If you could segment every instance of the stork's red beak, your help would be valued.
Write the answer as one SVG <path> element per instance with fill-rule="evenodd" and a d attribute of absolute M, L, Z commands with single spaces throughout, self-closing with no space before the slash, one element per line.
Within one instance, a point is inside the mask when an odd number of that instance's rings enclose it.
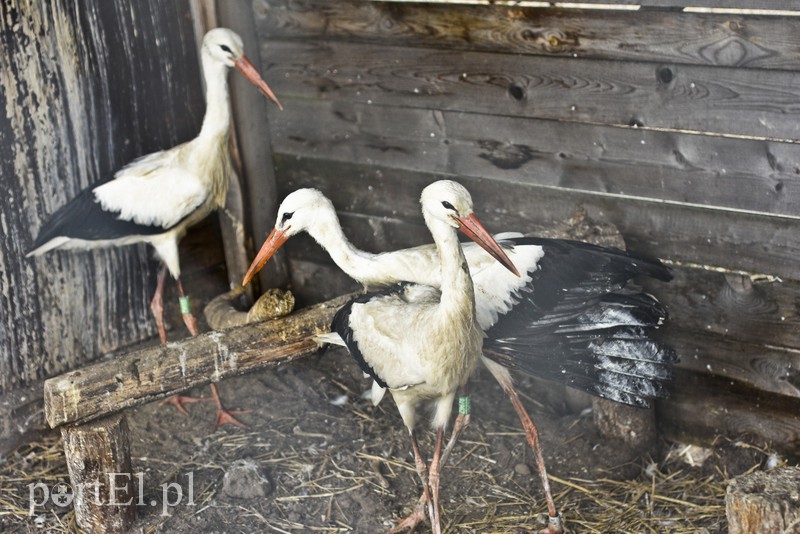
<path fill-rule="evenodd" d="M 280 248 L 289 238 L 286 234 L 288 227 L 282 231 L 275 228 L 271 231 L 264 244 L 250 266 L 241 285 L 245 286 L 263 267 L 267 262 Z"/>
<path fill-rule="evenodd" d="M 479 221 L 473 213 L 468 216 L 456 218 L 461 223 L 460 230 L 479 245 L 511 272 L 519 277 L 520 273 L 494 238 Z"/>
<path fill-rule="evenodd" d="M 264 95 L 274 102 L 283 111 L 283 107 L 275 95 L 246 56 L 242 55 L 241 59 L 235 60 L 235 67 L 245 78 L 260 89 Z"/>

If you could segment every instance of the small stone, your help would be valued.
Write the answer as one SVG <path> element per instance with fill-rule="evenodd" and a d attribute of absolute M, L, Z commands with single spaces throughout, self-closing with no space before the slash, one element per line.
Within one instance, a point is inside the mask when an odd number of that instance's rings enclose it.
<path fill-rule="evenodd" d="M 249 499 L 262 498 L 272 491 L 272 484 L 258 464 L 251 459 L 241 459 L 232 463 L 226 472 L 223 478 L 223 493 L 230 497 L 242 499 Z"/>
<path fill-rule="evenodd" d="M 516 473 L 520 475 L 527 476 L 531 475 L 531 469 L 527 464 L 523 463 L 519 463 L 515 465 L 514 469 Z"/>

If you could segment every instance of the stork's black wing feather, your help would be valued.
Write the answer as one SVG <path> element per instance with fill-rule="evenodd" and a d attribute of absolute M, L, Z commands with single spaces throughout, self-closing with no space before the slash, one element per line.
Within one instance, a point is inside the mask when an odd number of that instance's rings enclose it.
<path fill-rule="evenodd" d="M 388 388 L 387 384 L 364 358 L 353 335 L 353 331 L 349 320 L 353 305 L 366 303 L 375 298 L 398 294 L 401 294 L 408 285 L 408 282 L 402 282 L 381 290 L 369 292 L 358 296 L 352 299 L 336 312 L 332 321 L 331 330 L 339 334 L 352 356 L 363 372 L 367 374 L 371 377 L 383 388 Z"/>
<path fill-rule="evenodd" d="M 651 332 L 667 318 L 666 309 L 658 300 L 628 284 L 632 278 L 642 275 L 665 281 L 672 279 L 669 270 L 659 262 L 612 248 L 606 248 L 580 242 L 526 237 L 512 239 L 516 245 L 538 245 L 544 249 L 544 254 L 531 276 L 533 280 L 518 295 L 518 302 L 488 331 L 484 346 L 485 354 L 504 366 L 571 386 L 601 397 L 636 406 L 647 406 L 650 399 L 666 396 L 665 382 L 672 378 L 672 365 L 677 359 L 674 349 L 650 338 Z"/>
<path fill-rule="evenodd" d="M 104 210 L 96 200 L 92 191 L 96 185 L 83 190 L 71 201 L 57 210 L 43 226 L 32 248 L 34 250 L 55 238 L 62 237 L 92 241 L 111 240 L 129 236 L 161 234 L 169 230 L 157 225 L 144 225 L 118 218 L 118 213 Z"/>

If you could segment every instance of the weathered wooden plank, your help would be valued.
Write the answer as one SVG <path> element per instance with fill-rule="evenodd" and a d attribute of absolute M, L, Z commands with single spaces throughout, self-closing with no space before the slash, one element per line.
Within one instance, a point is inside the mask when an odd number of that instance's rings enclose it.
<path fill-rule="evenodd" d="M 800 144 L 707 136 L 496 116 L 355 104 L 342 102 L 292 100 L 273 126 L 275 150 L 288 154 L 365 163 L 421 171 L 479 177 L 557 187 L 794 216 L 800 215 Z"/>
<path fill-rule="evenodd" d="M 608 1 L 604 0 L 583 0 L 579 3 L 592 4 L 605 4 L 626 6 L 627 5 L 663 8 L 671 8 L 702 7 L 720 9 L 741 9 L 782 10 L 797 11 L 800 9 L 794 0 L 761 0 L 756 3 L 749 0 L 612 0 Z M 450 0 L 443 0 L 446 2 Z"/>
<path fill-rule="evenodd" d="M 136 516 L 136 505 L 134 476 L 132 471 L 127 423 L 123 414 L 115 414 L 106 418 L 84 425 L 62 427 L 66 460 L 74 495 L 75 520 L 80 528 L 93 534 L 123 534 L 130 531 Z"/>
<path fill-rule="evenodd" d="M 150 253 L 144 246 L 90 253 L 57 253 L 33 260 L 24 257 L 43 221 L 87 185 L 109 178 L 112 172 L 139 155 L 191 138 L 199 128 L 203 112 L 203 97 L 187 3 L 149 0 L 132 4 L 121 0 L 85 3 L 12 0 L 3 4 L 0 22 L 0 106 L 7 111 L 0 118 L 0 177 L 5 199 L 0 205 L 0 391 L 84 363 L 99 353 L 149 337 L 154 333 L 149 310 L 155 266 Z"/>
<path fill-rule="evenodd" d="M 190 388 L 292 360 L 315 352 L 318 347 L 312 335 L 328 332 L 333 313 L 352 296 L 346 295 L 274 321 L 250 324 L 219 332 L 212 332 L 167 345 L 144 348 L 49 379 L 44 384 L 45 418 L 52 428 L 68 423 L 80 423 L 133 406 L 168 396 Z"/>
<path fill-rule="evenodd" d="M 253 240 L 261 241 L 272 227 L 277 206 L 276 192 L 267 108 L 272 105 L 258 92 L 253 90 L 249 83 L 240 76 L 232 77 L 230 81 L 237 139 L 240 150 L 243 175 L 244 195 L 248 217 L 243 218 L 240 223 L 247 228 L 241 228 L 248 246 L 252 250 Z M 257 66 L 259 45 L 254 25 L 252 9 L 247 2 L 216 2 L 220 25 L 235 28 L 243 40 L 245 49 L 253 56 Z M 262 289 L 284 286 L 288 280 L 286 259 L 282 253 L 274 257 L 274 261 L 259 272 L 258 277 Z M 240 282 L 249 264 L 245 263 L 243 272 L 230 280 Z M 264 70 L 259 66 L 259 72 Z"/>
<path fill-rule="evenodd" d="M 662 434 L 670 440 L 693 443 L 711 443 L 721 435 L 732 439 L 755 439 L 761 442 L 767 442 L 777 450 L 797 454 L 800 449 L 800 399 L 776 395 L 744 387 L 729 380 L 678 370 L 670 387 L 671 397 L 664 402 L 657 403 L 657 418 Z"/>
<path fill-rule="evenodd" d="M 800 298 L 800 284 L 795 281 L 763 281 L 753 284 L 748 276 L 697 269 L 677 267 L 673 269 L 675 279 L 671 285 L 677 289 L 662 296 L 663 300 L 672 312 L 671 322 L 678 324 L 683 331 L 713 334 L 753 344 L 768 343 L 775 347 L 800 348 L 800 313 L 796 304 Z M 647 284 L 648 290 L 658 290 L 661 285 L 653 286 Z"/>
<path fill-rule="evenodd" d="M 529 227 L 539 228 L 568 219 L 576 205 L 583 205 L 594 220 L 616 224 L 631 249 L 657 257 L 773 275 L 800 280 L 800 267 L 796 260 L 800 252 L 796 221 L 786 218 L 700 207 L 518 183 L 497 184 L 496 180 L 411 171 L 374 165 L 346 163 L 323 159 L 298 158 L 294 155 L 276 154 L 276 166 L 282 178 L 281 195 L 301 187 L 317 187 L 327 194 L 341 210 L 367 215 L 417 221 L 421 219 L 417 197 L 426 184 L 441 178 L 457 178 L 481 201 L 476 203 L 477 214 L 492 229 L 526 231 Z"/>
<path fill-rule="evenodd" d="M 716 68 L 712 69 L 690 65 L 668 66 L 646 63 L 525 56 L 333 42 L 268 41 L 262 45 L 262 57 L 272 58 L 269 77 L 276 80 L 274 89 L 288 98 L 339 100 L 385 106 L 413 107 L 441 111 L 453 111 L 652 128 L 664 128 L 785 139 L 800 139 L 800 72 Z"/>
<path fill-rule="evenodd" d="M 714 334 L 702 334 L 684 330 L 677 322 L 673 312 L 661 335 L 675 348 L 681 359 L 677 367 L 700 374 L 711 375 L 739 383 L 754 389 L 800 399 L 800 355 L 797 348 L 784 349 L 769 345 L 764 339 L 759 343 L 750 343 L 741 341 L 732 336 L 722 336 Z M 664 289 L 659 297 L 670 294 L 674 287 Z"/>
<path fill-rule="evenodd" d="M 800 60 L 800 37 L 795 29 L 797 23 L 785 17 L 648 11 L 594 11 L 494 5 L 451 5 L 435 3 L 408 3 L 314 0 L 257 0 L 254 4 L 255 19 L 261 39 L 324 39 L 412 47 L 443 48 L 523 54 L 669 63 L 796 70 Z"/>

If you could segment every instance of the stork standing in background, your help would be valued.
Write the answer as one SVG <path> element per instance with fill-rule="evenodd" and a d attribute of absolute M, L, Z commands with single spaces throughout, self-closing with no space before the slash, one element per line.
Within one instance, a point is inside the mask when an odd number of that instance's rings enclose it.
<path fill-rule="evenodd" d="M 471 242 L 463 245 L 475 289 L 476 313 L 479 324 L 487 334 L 482 362 L 508 394 L 525 430 L 526 437 L 533 450 L 547 502 L 550 522 L 545 532 L 559 532 L 562 528 L 550 490 L 537 430 L 516 393 L 509 369 L 517 369 L 625 404 L 646 407 L 650 399 L 665 396 L 664 383 L 671 378 L 671 365 L 676 359 L 673 349 L 649 339 L 649 332 L 666 318 L 666 310 L 655 298 L 625 285 L 638 274 L 666 281 L 672 277 L 661 263 L 618 250 L 574 241 L 527 237 L 510 233 L 495 236 L 523 276 L 513 276 Z M 247 273 L 247 282 L 290 237 L 305 230 L 321 245 L 344 272 L 371 290 L 404 280 L 436 287 L 442 284 L 436 247 L 429 245 L 375 255 L 355 248 L 345 237 L 332 202 L 316 189 L 300 189 L 288 195 L 279 207 L 276 224 Z M 460 412 L 444 457 L 448 454 L 469 416 Z M 380 390 L 373 389 L 373 403 L 380 400 Z"/>
<path fill-rule="evenodd" d="M 438 181 L 425 188 L 420 199 L 425 221 L 433 237 L 439 259 L 441 282 L 441 290 L 418 284 L 400 284 L 390 289 L 357 297 L 338 311 L 331 324 L 364 372 L 368 373 L 381 387 L 389 389 L 395 400 L 404 423 L 410 433 L 418 472 L 423 482 L 422 506 L 427 501 L 434 533 L 441 532 L 439 512 L 439 486 L 443 432 L 450 417 L 457 388 L 469 377 L 480 357 L 483 334 L 475 318 L 475 304 L 472 281 L 457 235 L 458 227 L 467 229 L 472 239 L 511 272 L 518 276 L 516 269 L 500 247 L 474 216 L 471 198 L 465 188 L 452 181 Z M 435 406 L 432 424 L 438 434 L 428 477 L 414 431 L 417 404 L 424 400 L 432 400 Z M 417 511 L 398 526 L 396 530 L 415 526 L 424 516 L 424 507 L 418 507 Z"/>
<path fill-rule="evenodd" d="M 28 256 L 39 255 L 54 249 L 85 249 L 109 246 L 122 246 L 137 243 L 150 243 L 163 263 L 151 307 L 162 343 L 166 343 L 166 332 L 163 318 L 163 293 L 167 270 L 177 282 L 180 307 L 185 324 L 192 335 L 198 335 L 198 327 L 181 283 L 178 243 L 189 227 L 199 222 L 214 210 L 224 206 L 228 187 L 233 172 L 228 147 L 230 123 L 230 106 L 227 79 L 228 68 L 234 67 L 280 108 L 280 102 L 244 54 L 241 37 L 229 29 L 219 28 L 208 31 L 203 40 L 201 55 L 206 91 L 206 110 L 200 134 L 192 140 L 169 149 L 140 157 L 118 171 L 110 181 L 84 190 L 72 201 L 55 212 L 42 228 Z M 216 386 L 212 384 L 212 395 L 217 404 L 217 424 L 243 425 L 221 406 Z M 176 395 L 169 400 L 185 414 L 184 402 L 199 400 Z"/>

